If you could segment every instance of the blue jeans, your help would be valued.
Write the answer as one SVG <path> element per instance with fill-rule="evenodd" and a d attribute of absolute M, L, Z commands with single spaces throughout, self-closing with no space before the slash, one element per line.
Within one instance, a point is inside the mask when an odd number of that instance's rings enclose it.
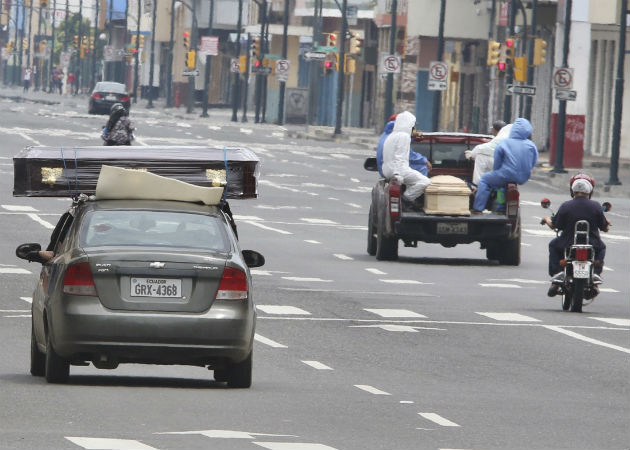
<path fill-rule="evenodd" d="M 493 188 L 496 189 L 503 187 L 511 180 L 494 171 L 484 174 L 477 187 L 477 193 L 476 193 L 473 205 L 473 209 L 479 211 L 483 211 L 485 208 Z"/>

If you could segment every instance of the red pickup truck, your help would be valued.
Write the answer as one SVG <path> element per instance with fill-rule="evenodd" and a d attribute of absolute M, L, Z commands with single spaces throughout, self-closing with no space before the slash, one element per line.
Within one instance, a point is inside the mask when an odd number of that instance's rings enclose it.
<path fill-rule="evenodd" d="M 496 212 L 496 198 L 492 197 L 488 205 L 491 212 L 478 215 L 463 216 L 435 215 L 427 214 L 422 210 L 409 210 L 402 207 L 401 196 L 404 188 L 397 179 L 380 178 L 373 189 L 368 221 L 367 252 L 379 260 L 396 260 L 398 256 L 398 244 L 401 240 L 406 247 L 417 247 L 418 242 L 438 243 L 446 247 L 475 242 L 479 242 L 488 259 L 497 260 L 504 265 L 520 265 L 521 230 L 518 185 L 509 182 L 505 189 L 505 212 Z M 469 183 L 472 179 L 474 161 L 466 159 L 465 150 L 471 150 L 478 144 L 489 141 L 493 136 L 464 133 L 436 133 L 426 133 L 412 143 L 412 150 L 422 154 L 432 163 L 432 169 L 429 176 L 444 175 L 455 176 Z M 366 170 L 377 171 L 376 158 L 368 158 L 364 165 Z M 472 207 L 473 194 L 470 198 L 470 207 Z"/>

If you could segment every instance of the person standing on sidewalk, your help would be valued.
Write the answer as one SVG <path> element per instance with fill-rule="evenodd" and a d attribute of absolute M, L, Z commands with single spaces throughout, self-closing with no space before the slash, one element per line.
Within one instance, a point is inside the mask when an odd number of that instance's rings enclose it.
<path fill-rule="evenodd" d="M 24 73 L 23 80 L 23 92 L 27 92 L 29 91 L 32 73 L 31 67 L 27 67 Z"/>

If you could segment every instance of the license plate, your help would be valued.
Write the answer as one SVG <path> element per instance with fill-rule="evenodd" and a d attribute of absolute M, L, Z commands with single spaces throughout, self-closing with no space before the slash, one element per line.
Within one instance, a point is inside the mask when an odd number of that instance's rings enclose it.
<path fill-rule="evenodd" d="M 573 261 L 573 277 L 581 279 L 589 278 L 590 272 L 590 262 Z"/>
<path fill-rule="evenodd" d="M 115 95 L 108 95 L 104 97 L 106 98 L 104 99 L 109 100 L 115 100 L 117 99 Z"/>
<path fill-rule="evenodd" d="M 134 278 L 131 279 L 131 290 L 130 295 L 133 297 L 147 297 L 170 298 L 181 298 L 181 279 L 144 278 Z"/>
<path fill-rule="evenodd" d="M 468 234 L 468 224 L 464 222 L 456 222 L 452 223 L 446 222 L 447 223 L 441 222 L 437 222 L 437 234 Z"/>

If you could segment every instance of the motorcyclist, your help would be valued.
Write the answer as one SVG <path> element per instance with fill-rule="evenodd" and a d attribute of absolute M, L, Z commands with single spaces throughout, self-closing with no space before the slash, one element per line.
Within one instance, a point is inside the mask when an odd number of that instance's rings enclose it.
<path fill-rule="evenodd" d="M 121 103 L 117 103 L 111 106 L 109 120 L 108 121 L 104 128 L 101 136 L 105 144 L 109 146 L 130 145 L 133 138 L 133 132 L 134 128 L 128 116 L 128 112 Z"/>
<path fill-rule="evenodd" d="M 561 231 L 561 235 L 551 240 L 549 244 L 549 275 L 556 281 L 561 280 L 564 276 L 560 262 L 564 255 L 564 250 L 573 244 L 575 225 L 578 220 L 586 220 L 589 224 L 589 242 L 593 247 L 595 253 L 594 274 L 595 281 L 601 281 L 601 273 L 603 269 L 606 246 L 600 238 L 599 229 L 605 232 L 609 230 L 610 223 L 606 218 L 600 204 L 590 199 L 595 183 L 594 179 L 586 174 L 581 173 L 572 177 L 570 181 L 570 192 L 573 199 L 563 203 L 553 217 L 543 217 L 542 221 L 551 228 Z M 552 297 L 559 293 L 560 285 L 553 282 L 547 294 Z"/>

